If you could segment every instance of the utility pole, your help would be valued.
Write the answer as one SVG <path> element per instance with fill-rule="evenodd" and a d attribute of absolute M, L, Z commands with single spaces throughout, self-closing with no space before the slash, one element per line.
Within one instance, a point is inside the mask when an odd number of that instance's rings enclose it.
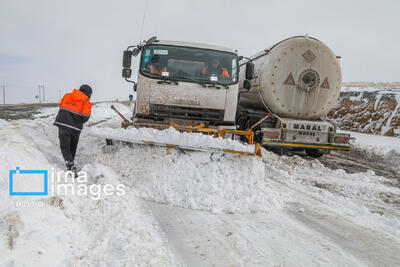
<path fill-rule="evenodd" d="M 42 86 L 38 85 L 39 91 L 38 98 L 39 96 L 39 103 L 41 103 L 41 87 Z"/>
<path fill-rule="evenodd" d="M 42 85 L 43 95 L 43 102 L 46 102 L 45 97 L 45 92 L 44 85 Z"/>
<path fill-rule="evenodd" d="M 39 91 L 39 102 L 41 102 L 42 98 L 44 103 L 45 101 L 45 96 L 44 85 L 38 85 Z"/>
<path fill-rule="evenodd" d="M 7 86 L 3 84 L 2 86 L 3 90 L 3 104 L 5 104 L 5 90 Z"/>

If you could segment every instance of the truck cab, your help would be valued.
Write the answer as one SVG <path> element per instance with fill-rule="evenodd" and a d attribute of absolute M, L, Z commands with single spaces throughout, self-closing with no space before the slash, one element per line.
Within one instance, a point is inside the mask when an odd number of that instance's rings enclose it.
<path fill-rule="evenodd" d="M 238 95 L 238 77 L 239 69 L 237 53 L 229 48 L 205 44 L 174 41 L 164 41 L 153 38 L 144 43 L 127 49 L 124 54 L 124 64 L 123 76 L 129 81 L 131 73 L 129 56 L 136 55 L 140 58 L 137 81 L 134 86 L 136 93 L 136 102 L 133 116 L 133 120 L 137 122 L 154 122 L 167 124 L 174 123 L 182 125 L 194 125 L 203 124 L 225 129 L 235 129 L 235 119 Z"/>

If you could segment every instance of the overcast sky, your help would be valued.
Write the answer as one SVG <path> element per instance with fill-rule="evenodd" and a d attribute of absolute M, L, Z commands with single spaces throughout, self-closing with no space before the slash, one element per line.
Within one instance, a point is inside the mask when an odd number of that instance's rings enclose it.
<path fill-rule="evenodd" d="M 311 0 L 293 1 L 229 1 L 207 0 L 195 1 L 173 0 L 149 0 L 143 31 L 143 40 L 155 35 L 160 39 L 200 42 L 227 46 L 238 50 L 240 55 L 249 56 L 287 37 L 307 34 L 323 41 L 338 55 L 342 56 L 343 81 L 400 81 L 400 1 L 393 0 L 369 1 L 336 0 L 332 1 Z M 122 52 L 124 48 L 139 41 L 146 0 L 126 0 L 100 1 L 70 0 L 66 1 L 48 0 L 0 0 L 0 85 L 6 83 L 6 103 L 33 102 L 40 83 L 45 85 L 46 100 L 57 101 L 60 93 L 64 94 L 86 82 L 94 88 L 93 100 L 127 99 L 132 90 L 131 86 L 121 78 Z M 4 99 L 0 93 L 1 104 Z"/>

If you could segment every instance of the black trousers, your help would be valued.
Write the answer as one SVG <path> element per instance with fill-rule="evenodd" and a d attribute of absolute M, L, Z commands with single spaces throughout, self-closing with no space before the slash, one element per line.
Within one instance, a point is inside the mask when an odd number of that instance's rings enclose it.
<path fill-rule="evenodd" d="M 79 140 L 79 138 L 80 134 L 68 129 L 63 128 L 59 127 L 59 136 L 61 152 L 65 161 L 72 162 L 74 161 L 75 156 Z"/>

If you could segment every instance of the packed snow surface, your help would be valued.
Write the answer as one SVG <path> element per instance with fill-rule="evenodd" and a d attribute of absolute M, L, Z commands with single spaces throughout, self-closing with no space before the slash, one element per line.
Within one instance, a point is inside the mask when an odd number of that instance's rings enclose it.
<path fill-rule="evenodd" d="M 341 132 L 350 134 L 354 139 L 351 143 L 358 148 L 362 148 L 370 150 L 381 155 L 386 155 L 390 153 L 396 153 L 400 154 L 400 138 L 387 136 L 380 136 L 362 133 L 346 131 L 339 131 Z"/>
<path fill-rule="evenodd" d="M 58 171 L 65 169 L 59 149 L 57 128 L 52 125 L 58 108 L 44 108 L 34 120 L 0 121 L 0 191 L 0 266 L 276 266 L 397 266 L 400 261 L 400 190 L 398 181 L 377 175 L 372 170 L 348 174 L 342 169 L 331 170 L 315 159 L 279 156 L 265 150 L 262 157 L 242 156 L 226 153 L 192 152 L 143 145 L 106 147 L 103 136 L 134 136 L 138 141 L 158 134 L 157 140 L 173 140 L 189 145 L 218 145 L 241 149 L 247 147 L 235 141 L 196 136 L 190 141 L 189 136 L 170 129 L 154 132 L 150 130 L 130 130 L 123 132 L 119 129 L 120 119 L 110 108 L 111 102 L 93 106 L 93 114 L 81 135 L 76 161 L 79 168 L 87 173 L 89 186 L 124 185 L 126 194 L 93 196 L 68 195 L 58 196 L 8 196 L 8 171 L 19 167 L 26 170 L 43 169 Z M 378 150 L 383 156 L 398 152 L 398 139 L 387 139 L 382 136 L 357 135 L 354 145 L 371 153 Z M 125 115 L 129 116 L 132 107 L 119 103 L 112 103 Z"/>

